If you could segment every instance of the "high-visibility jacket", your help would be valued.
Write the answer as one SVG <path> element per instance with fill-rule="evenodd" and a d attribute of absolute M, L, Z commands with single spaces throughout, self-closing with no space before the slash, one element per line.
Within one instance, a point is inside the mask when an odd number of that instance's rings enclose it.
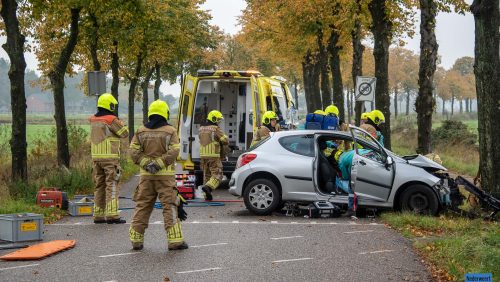
<path fill-rule="evenodd" d="M 199 130 L 200 154 L 200 158 L 220 158 L 221 148 L 222 145 L 228 145 L 228 138 L 222 131 L 219 126 L 215 125 L 207 125 L 205 126 L 201 126 Z"/>
<path fill-rule="evenodd" d="M 96 116 L 95 115 L 89 118 L 91 125 L 91 152 L 92 160 L 97 161 L 116 160 L 120 158 L 120 139 L 123 138 L 128 137 L 128 129 L 116 116 L 112 115 Z"/>
<path fill-rule="evenodd" d="M 133 162 L 140 166 L 140 173 L 141 179 L 157 179 L 175 175 L 175 160 L 176 160 L 180 150 L 180 145 L 176 130 L 171 124 L 154 129 L 149 129 L 143 126 L 138 129 L 130 144 L 130 152 Z M 143 167 L 152 161 L 156 162 L 161 168 L 157 173 L 153 174 L 148 173 Z"/>

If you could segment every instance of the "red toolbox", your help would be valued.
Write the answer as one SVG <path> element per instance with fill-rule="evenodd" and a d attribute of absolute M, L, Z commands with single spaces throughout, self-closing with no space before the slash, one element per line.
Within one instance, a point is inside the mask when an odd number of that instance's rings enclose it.
<path fill-rule="evenodd" d="M 68 210 L 68 198 L 66 192 L 61 191 L 57 188 L 53 187 L 41 187 L 37 194 L 36 201 L 39 206 L 46 207 L 57 207 L 64 210 Z"/>
<path fill-rule="evenodd" d="M 196 176 L 193 174 L 176 174 L 176 178 L 177 188 L 180 194 L 186 199 L 194 199 L 194 193 Z"/>

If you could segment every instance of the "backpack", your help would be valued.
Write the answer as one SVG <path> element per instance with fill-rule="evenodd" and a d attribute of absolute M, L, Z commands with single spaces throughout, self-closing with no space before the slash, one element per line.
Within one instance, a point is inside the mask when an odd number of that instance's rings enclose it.
<path fill-rule="evenodd" d="M 338 130 L 339 122 L 338 117 L 333 115 L 327 115 L 329 116 L 325 116 L 323 120 L 322 127 L 321 129 L 326 130 Z"/>
<path fill-rule="evenodd" d="M 324 121 L 324 116 L 319 114 L 310 113 L 306 115 L 305 129 L 322 129 L 323 119 Z"/>

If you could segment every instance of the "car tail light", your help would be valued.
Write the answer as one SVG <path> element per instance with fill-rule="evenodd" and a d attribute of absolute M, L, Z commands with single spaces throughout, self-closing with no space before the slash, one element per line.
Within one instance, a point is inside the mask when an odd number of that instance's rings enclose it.
<path fill-rule="evenodd" d="M 239 157 L 237 162 L 236 169 L 241 167 L 249 163 L 255 159 L 256 159 L 257 155 L 252 153 L 247 153 L 249 154 L 244 154 Z"/>

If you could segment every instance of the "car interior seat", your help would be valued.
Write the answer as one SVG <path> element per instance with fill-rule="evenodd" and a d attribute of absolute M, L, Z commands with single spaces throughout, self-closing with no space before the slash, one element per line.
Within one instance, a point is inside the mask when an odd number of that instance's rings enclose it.
<path fill-rule="evenodd" d="M 324 155 L 323 150 L 326 149 L 326 143 L 320 141 L 320 145 L 319 149 L 320 149 L 318 160 L 318 184 L 322 190 L 328 193 L 337 192 L 336 185 L 336 180 L 337 172 L 330 163 L 327 157 Z"/>

